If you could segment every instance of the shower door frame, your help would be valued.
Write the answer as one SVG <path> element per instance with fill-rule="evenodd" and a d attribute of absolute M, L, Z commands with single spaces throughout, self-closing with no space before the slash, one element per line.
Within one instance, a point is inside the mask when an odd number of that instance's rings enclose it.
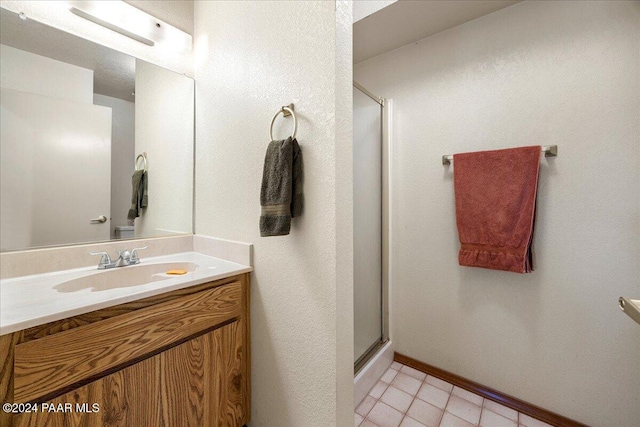
<path fill-rule="evenodd" d="M 381 316 L 381 328 L 382 334 L 379 340 L 375 343 L 361 356 L 354 362 L 354 375 L 357 375 L 390 339 L 390 326 L 389 321 L 390 305 L 389 290 L 391 273 L 390 254 L 391 235 L 390 231 L 391 223 L 391 210 L 390 206 L 391 194 L 390 180 L 391 172 L 391 137 L 392 101 L 375 95 L 363 86 L 354 80 L 353 86 L 381 106 L 381 161 L 382 193 L 381 198 L 382 202 L 381 211 Z"/>

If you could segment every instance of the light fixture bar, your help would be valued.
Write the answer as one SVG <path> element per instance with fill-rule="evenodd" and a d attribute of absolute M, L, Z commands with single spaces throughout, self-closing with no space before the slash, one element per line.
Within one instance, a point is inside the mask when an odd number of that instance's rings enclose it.
<path fill-rule="evenodd" d="M 78 16 L 100 25 L 104 27 L 117 32 L 130 38 L 142 43 L 150 46 L 154 46 L 155 44 L 153 41 L 129 31 L 116 25 L 112 24 L 86 12 L 71 6 L 70 11 Z"/>
<path fill-rule="evenodd" d="M 193 39 L 191 35 L 121 0 L 85 0 L 81 1 L 73 0 L 65 3 L 68 10 L 77 16 L 116 32 L 146 45 L 159 49 L 180 53 L 186 53 L 191 52 Z"/>

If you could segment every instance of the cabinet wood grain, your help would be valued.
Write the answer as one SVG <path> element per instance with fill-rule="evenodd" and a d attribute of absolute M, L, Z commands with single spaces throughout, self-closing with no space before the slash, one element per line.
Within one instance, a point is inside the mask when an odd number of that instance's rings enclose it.
<path fill-rule="evenodd" d="M 15 349 L 15 381 L 14 398 L 21 402 L 46 399 L 66 389 L 91 380 L 101 373 L 135 361 L 174 343 L 240 315 L 242 310 L 241 286 L 238 281 L 225 286 L 215 288 L 138 311 L 17 345 Z"/>
<path fill-rule="evenodd" d="M 213 351 L 213 365 L 217 368 L 212 372 L 210 383 L 211 397 L 216 408 L 213 412 L 215 418 L 212 425 L 221 426 L 234 426 L 243 424 L 237 422 L 244 420 L 245 409 L 249 407 L 248 394 L 248 381 L 246 381 L 248 370 L 244 362 L 246 354 L 243 344 L 244 326 L 240 321 L 222 329 L 217 333 L 211 335 Z"/>
<path fill-rule="evenodd" d="M 161 302 L 156 301 L 140 308 L 113 309 L 110 316 L 63 331 L 50 328 L 41 336 L 32 335 L 30 339 L 24 340 L 24 331 L 0 337 L 0 361 L 3 369 L 0 384 L 0 396 L 3 402 L 40 402 L 40 412 L 9 415 L 4 414 L 0 424 L 9 427 L 35 426 L 66 427 L 156 426 L 239 427 L 250 422 L 249 273 L 227 279 L 198 286 L 198 291 L 164 295 Z M 47 410 L 42 411 L 42 402 L 47 404 Z"/>
<path fill-rule="evenodd" d="M 109 307 L 40 325 L 17 332 L 18 336 L 18 344 L 37 339 L 57 333 L 62 332 L 124 314 L 172 300 L 178 297 L 189 295 L 208 289 L 224 285 L 238 280 L 237 276 L 207 283 L 152 296 L 111 307 Z"/>
<path fill-rule="evenodd" d="M 238 356 L 242 354 L 242 325 L 236 321 L 227 325 L 138 363 L 58 397 L 48 403 L 56 406 L 70 403 L 75 410 L 76 406 L 85 404 L 84 408 L 91 408 L 92 403 L 100 403 L 99 411 L 90 413 L 66 412 L 44 412 L 16 415 L 15 427 L 45 426 L 66 427 L 200 426 L 242 426 L 245 422 L 246 416 L 243 404 L 243 359 Z"/>
<path fill-rule="evenodd" d="M 8 334 L 6 335 L 0 336 L 0 366 L 1 370 L 0 375 L 0 403 L 14 403 L 14 350 L 18 336 L 15 334 Z M 0 411 L 0 426 L 10 426 L 12 422 L 13 417 L 11 412 Z"/>
<path fill-rule="evenodd" d="M 160 426 L 159 407 L 159 376 L 160 356 L 155 356 L 58 397 L 46 403 L 56 408 L 65 408 L 65 404 L 71 404 L 69 412 L 44 410 L 37 413 L 15 415 L 15 427 L 47 426 L 54 427 L 151 426 Z M 97 403 L 99 407 L 97 412 L 86 412 L 89 410 L 94 411 L 93 403 Z M 80 407 L 88 409 L 84 412 L 80 411 L 76 405 L 86 405 Z"/>

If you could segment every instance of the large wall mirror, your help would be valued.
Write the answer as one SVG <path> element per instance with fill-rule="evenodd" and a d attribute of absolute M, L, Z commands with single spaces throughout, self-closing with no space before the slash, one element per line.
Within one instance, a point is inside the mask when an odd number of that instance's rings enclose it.
<path fill-rule="evenodd" d="M 23 20 L 17 14 L 0 8 L 1 127 L 0 204 L 0 250 L 5 251 L 47 246 L 190 233 L 193 229 L 194 83 L 192 79 L 29 19 Z"/>

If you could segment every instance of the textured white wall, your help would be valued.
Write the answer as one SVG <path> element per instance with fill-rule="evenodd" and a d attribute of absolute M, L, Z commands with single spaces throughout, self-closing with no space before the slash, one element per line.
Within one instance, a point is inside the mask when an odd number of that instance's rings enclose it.
<path fill-rule="evenodd" d="M 335 80 L 335 111 L 336 121 L 335 144 L 335 162 L 336 180 L 335 184 L 336 228 L 336 357 L 337 372 L 336 385 L 337 397 L 336 426 L 351 426 L 353 421 L 354 395 L 353 351 L 354 345 L 354 327 L 353 238 L 353 94 L 353 51 L 352 47 L 353 37 L 353 6 L 351 1 L 336 0 Z"/>
<path fill-rule="evenodd" d="M 0 45 L 0 87 L 67 100 L 91 104 L 93 100 L 93 80 L 94 74 L 93 70 L 80 67 L 5 45 Z"/>
<path fill-rule="evenodd" d="M 128 225 L 127 214 L 131 204 L 132 187 L 131 179 L 134 168 L 135 152 L 135 106 L 133 102 L 94 93 L 94 104 L 110 107 L 112 112 L 111 155 L 111 206 L 110 237 L 114 237 L 115 226 Z"/>
<path fill-rule="evenodd" d="M 392 337 L 398 351 L 593 426 L 636 426 L 640 417 L 640 328 L 616 307 L 619 295 L 640 296 L 640 2 L 523 2 L 357 65 L 355 79 L 374 92 L 394 100 L 393 208 L 394 212 Z M 440 165 L 443 154 L 532 144 L 558 144 L 559 157 L 542 159 L 535 238 L 536 272 L 524 275 L 457 266 L 458 237 L 455 225 L 453 170 Z"/>
<path fill-rule="evenodd" d="M 347 426 L 353 423 L 352 307 L 351 188 L 351 67 L 350 63 L 351 9 L 350 4 L 321 1 L 297 2 L 195 2 L 197 144 L 196 155 L 196 233 L 254 243 L 254 272 L 252 279 L 251 313 L 252 351 L 252 426 L 310 427 Z M 294 102 L 299 122 L 298 137 L 303 153 L 305 172 L 305 209 L 302 217 L 294 219 L 290 236 L 261 238 L 259 234 L 259 196 L 264 156 L 269 140 L 269 123 L 279 107 Z M 291 129 L 291 120 L 279 118 L 273 134 L 284 138 Z"/>
<path fill-rule="evenodd" d="M 135 220 L 135 237 L 160 236 L 175 233 L 192 233 L 193 226 L 194 119 L 194 83 L 192 79 L 141 60 L 136 60 L 135 145 L 135 159 L 140 154 L 147 152 L 148 207 L 143 209 L 140 217 Z M 143 163 L 140 159 L 137 167 L 142 167 Z"/>

